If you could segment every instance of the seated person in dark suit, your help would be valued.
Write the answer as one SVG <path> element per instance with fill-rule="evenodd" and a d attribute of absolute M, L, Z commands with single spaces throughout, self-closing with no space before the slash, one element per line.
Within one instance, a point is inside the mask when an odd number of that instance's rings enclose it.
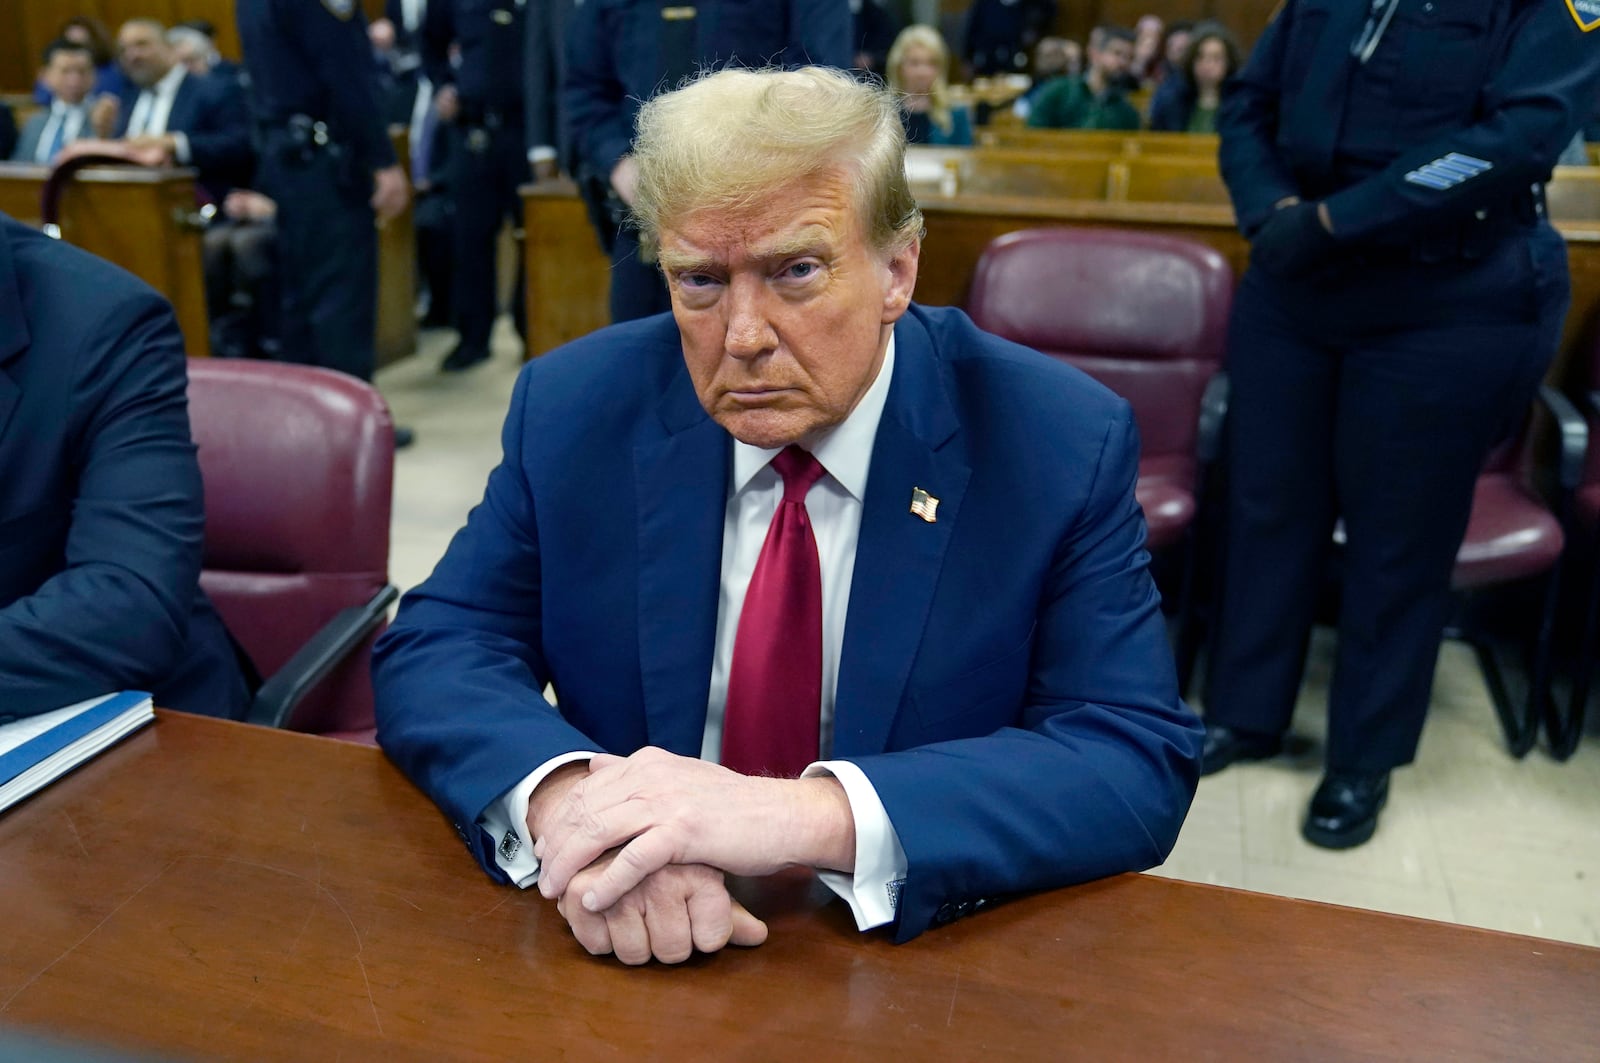
<path fill-rule="evenodd" d="M 1206 22 L 1197 27 L 1177 71 L 1163 81 L 1152 96 L 1149 115 L 1149 129 L 1157 131 L 1215 134 L 1216 118 L 1224 82 L 1236 72 L 1240 64 L 1240 50 L 1231 33 L 1218 23 Z"/>
<path fill-rule="evenodd" d="M 39 79 L 50 91 L 49 107 L 28 119 L 12 147 L 3 155 L 13 161 L 52 164 L 66 144 L 91 135 L 89 93 L 94 77 L 91 52 L 83 46 L 63 39 L 50 43 L 44 51 Z"/>
<path fill-rule="evenodd" d="M 9 159 L 17 144 L 19 134 L 16 124 L 14 113 L 6 103 L 0 101 L 0 159 Z"/>
<path fill-rule="evenodd" d="M 97 135 L 123 141 L 130 160 L 146 165 L 185 165 L 197 168 L 202 192 L 214 203 L 220 203 L 231 188 L 250 183 L 254 165 L 248 108 L 240 83 L 219 75 L 194 76 L 176 59 L 160 22 L 137 18 L 124 24 L 118 32 L 119 61 L 133 88 L 119 99 L 97 102 L 94 115 Z M 95 144 L 93 150 L 105 150 L 105 144 Z"/>
<path fill-rule="evenodd" d="M 159 706 L 236 718 L 245 711 L 246 689 L 230 639 L 199 585 L 204 496 L 187 414 L 185 350 L 169 304 L 124 271 L 0 215 L 0 471 L 0 718 L 32 715 L 120 689 L 148 689 Z"/>
<path fill-rule="evenodd" d="M 1079 129 L 1139 130 L 1141 120 L 1137 110 L 1127 100 L 1120 84 L 1127 72 L 1132 58 L 1133 34 L 1124 28 L 1100 26 L 1091 32 L 1087 50 L 1088 69 L 1081 78 L 1057 78 L 1035 100 L 1028 114 L 1027 124 L 1032 127 Z"/>
<path fill-rule="evenodd" d="M 279 263 L 277 250 L 276 205 L 272 199 L 253 190 L 231 190 L 201 237 L 211 346 L 214 357 L 276 358 L 281 352 Z"/>
<path fill-rule="evenodd" d="M 503 464 L 429 580 L 408 595 L 374 655 L 380 744 L 442 808 L 488 873 L 553 898 L 584 947 L 634 964 L 762 941 L 766 928 L 729 898 L 722 876 L 811 867 L 850 905 L 860 929 L 890 925 L 901 942 L 1015 892 L 1051 888 L 1159 863 L 1175 841 L 1197 779 L 1200 723 L 1180 700 L 1135 494 L 1139 445 L 1129 405 L 1075 369 L 977 330 L 959 310 L 912 305 L 924 224 L 906 179 L 898 100 L 842 71 L 812 67 L 784 73 L 723 70 L 644 104 L 636 126 L 637 219 L 668 280 L 673 312 L 609 327 L 525 366 L 505 426 Z"/>

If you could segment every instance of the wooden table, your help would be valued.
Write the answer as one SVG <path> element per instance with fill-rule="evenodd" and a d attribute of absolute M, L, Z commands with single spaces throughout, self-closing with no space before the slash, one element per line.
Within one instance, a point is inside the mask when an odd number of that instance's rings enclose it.
<path fill-rule="evenodd" d="M 1600 949 L 1133 875 L 1011 902 L 899 946 L 855 931 L 846 910 L 806 876 L 741 885 L 740 892 L 773 931 L 766 946 L 698 958 L 679 968 L 630 968 L 582 953 L 549 902 L 489 882 L 466 855 L 450 827 L 375 749 L 163 712 L 155 725 L 0 818 L 0 1026 L 203 1059 L 791 1059 L 1332 1058 L 1593 1059 L 1600 1037 Z"/>

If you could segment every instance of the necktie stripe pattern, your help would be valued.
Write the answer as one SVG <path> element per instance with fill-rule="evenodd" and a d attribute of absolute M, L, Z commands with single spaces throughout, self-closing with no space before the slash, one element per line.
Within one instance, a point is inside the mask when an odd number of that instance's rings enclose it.
<path fill-rule="evenodd" d="M 744 774 L 795 777 L 817 757 L 820 729 L 822 642 L 822 602 L 820 564 L 815 536 L 805 506 L 806 493 L 825 471 L 812 455 L 797 446 L 789 446 L 771 462 L 784 482 L 784 495 L 775 512 L 749 584 L 737 628 L 724 715 L 722 764 Z"/>

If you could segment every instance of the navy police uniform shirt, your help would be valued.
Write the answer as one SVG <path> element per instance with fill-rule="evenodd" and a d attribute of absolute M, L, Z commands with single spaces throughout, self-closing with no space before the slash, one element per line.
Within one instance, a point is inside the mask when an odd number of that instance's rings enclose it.
<path fill-rule="evenodd" d="M 493 112 L 504 115 L 521 115 L 523 106 L 523 61 L 525 0 L 431 0 L 424 23 L 422 48 L 426 72 L 436 87 L 454 83 L 470 119 L 474 112 Z M 460 47 L 460 67 L 452 69 L 448 53 L 452 42 Z"/>
<path fill-rule="evenodd" d="M 1218 123 L 1222 138 L 1220 161 L 1244 233 L 1254 234 L 1286 196 L 1325 200 L 1336 236 L 1342 240 L 1399 237 L 1429 224 L 1462 219 L 1527 198 L 1531 187 L 1548 179 L 1557 158 L 1589 113 L 1600 75 L 1600 0 L 1286 0 L 1247 62 L 1225 91 Z"/>
<path fill-rule="evenodd" d="M 848 68 L 851 62 L 852 18 L 847 0 L 701 0 L 693 4 L 664 3 L 659 0 L 584 0 L 573 14 L 567 44 L 568 68 L 561 98 L 580 163 L 596 174 L 608 174 L 630 149 L 635 118 L 642 102 L 701 68 L 738 63 L 756 68 L 770 63 L 791 68 L 810 64 Z"/>
<path fill-rule="evenodd" d="M 356 0 L 237 0 L 236 13 L 246 64 L 252 79 L 253 105 L 257 119 L 267 128 L 282 127 L 293 115 L 303 115 L 327 123 L 332 140 L 353 150 L 364 168 L 374 170 L 396 164 L 396 160 L 383 118 L 377 74 L 365 19 Z"/>

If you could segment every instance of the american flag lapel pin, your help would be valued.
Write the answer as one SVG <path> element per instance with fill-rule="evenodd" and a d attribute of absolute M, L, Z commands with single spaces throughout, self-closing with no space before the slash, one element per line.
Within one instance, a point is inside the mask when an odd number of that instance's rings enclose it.
<path fill-rule="evenodd" d="M 921 518 L 928 523 L 936 523 L 937 508 L 940 500 L 920 487 L 914 487 L 911 498 L 910 507 L 910 513 Z"/>

